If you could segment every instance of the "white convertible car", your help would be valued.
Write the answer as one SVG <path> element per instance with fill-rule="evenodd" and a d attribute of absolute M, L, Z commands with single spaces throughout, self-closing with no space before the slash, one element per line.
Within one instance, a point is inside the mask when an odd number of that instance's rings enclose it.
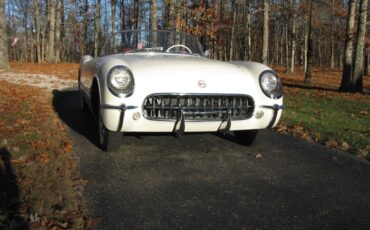
<path fill-rule="evenodd" d="M 90 56 L 82 56 L 78 80 L 82 109 L 91 111 L 98 120 L 100 147 L 105 151 L 116 151 L 121 145 L 122 133 L 137 132 L 172 132 L 178 135 L 188 132 L 233 132 L 240 143 L 249 146 L 257 136 L 258 130 L 274 127 L 280 119 L 283 107 L 282 82 L 275 72 L 265 65 L 252 62 L 222 62 L 207 58 L 208 50 L 204 53 L 200 44 L 196 37 L 188 34 L 171 31 L 125 31 L 119 33 L 107 42 L 102 50 L 103 56 L 95 59 Z"/>

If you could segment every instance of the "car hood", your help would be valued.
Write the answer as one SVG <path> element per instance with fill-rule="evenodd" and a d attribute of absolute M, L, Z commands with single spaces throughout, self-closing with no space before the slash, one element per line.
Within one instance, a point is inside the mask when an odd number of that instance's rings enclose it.
<path fill-rule="evenodd" d="M 114 63 L 114 65 L 124 65 L 131 69 L 135 80 L 135 91 L 148 91 L 168 93 L 172 92 L 181 93 L 233 93 L 248 94 L 256 90 L 256 76 L 253 76 L 250 71 L 246 68 L 237 64 L 228 63 L 205 58 L 200 56 L 165 54 L 123 54 L 111 56 L 113 60 L 109 63 Z"/>

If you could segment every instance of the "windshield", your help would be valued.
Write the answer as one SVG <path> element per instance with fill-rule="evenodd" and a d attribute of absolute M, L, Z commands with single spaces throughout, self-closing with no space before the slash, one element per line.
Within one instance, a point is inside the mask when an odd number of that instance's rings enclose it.
<path fill-rule="evenodd" d="M 102 50 L 102 55 L 107 55 L 119 53 L 127 53 L 150 52 L 162 52 L 182 54 L 186 54 L 199 55 L 204 56 L 203 50 L 201 44 L 195 36 L 188 34 L 180 32 L 170 31 L 161 31 L 139 30 L 128 30 L 122 32 L 116 33 L 111 39 L 107 39 Z"/>

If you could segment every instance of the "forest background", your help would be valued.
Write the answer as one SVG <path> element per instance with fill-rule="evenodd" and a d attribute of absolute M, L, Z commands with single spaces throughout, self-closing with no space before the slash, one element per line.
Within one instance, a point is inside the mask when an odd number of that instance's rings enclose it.
<path fill-rule="evenodd" d="M 343 68 L 343 77 L 340 89 L 344 91 L 363 91 L 362 76 L 370 71 L 369 24 L 367 15 L 369 11 L 368 0 L 222 0 L 27 0 L 1 0 L 5 5 L 6 27 L 8 55 L 10 61 L 33 62 L 78 62 L 82 55 L 99 56 L 99 51 L 106 39 L 118 31 L 133 29 L 169 29 L 188 32 L 199 36 L 203 47 L 212 51 L 211 57 L 220 60 L 249 60 L 262 62 L 269 65 L 285 67 L 285 73 L 294 73 L 297 65 L 304 70 L 306 82 L 310 82 L 312 77 L 312 66 L 328 66 L 332 69 Z"/>

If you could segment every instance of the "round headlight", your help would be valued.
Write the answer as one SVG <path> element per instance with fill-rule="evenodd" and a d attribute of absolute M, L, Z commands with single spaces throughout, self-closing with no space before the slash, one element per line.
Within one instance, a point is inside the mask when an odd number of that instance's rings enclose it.
<path fill-rule="evenodd" d="M 121 66 L 116 66 L 111 69 L 108 74 L 108 77 L 107 81 L 108 87 L 112 92 L 115 95 L 132 93 L 134 80 L 131 72 L 127 67 Z"/>
<path fill-rule="evenodd" d="M 281 80 L 274 72 L 270 71 L 266 71 L 262 72 L 259 79 L 261 88 L 265 95 L 269 97 L 270 98 L 277 99 L 281 97 L 282 95 L 282 84 Z"/>

